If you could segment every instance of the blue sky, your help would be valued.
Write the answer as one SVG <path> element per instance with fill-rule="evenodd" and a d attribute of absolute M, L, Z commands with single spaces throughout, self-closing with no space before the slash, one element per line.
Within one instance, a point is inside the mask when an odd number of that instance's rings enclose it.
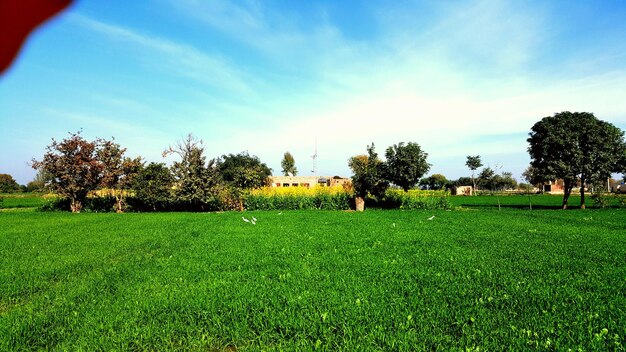
<path fill-rule="evenodd" d="M 599 118 L 626 130 L 626 2 L 620 1 L 240 1 L 159 0 L 138 2 L 82 0 L 36 31 L 29 39 L 14 65 L 0 80 L 0 173 L 10 173 L 23 185 L 36 173 L 27 164 L 33 158 L 40 159 L 52 138 L 60 139 L 82 128 L 85 138 L 114 137 L 133 156 L 141 155 L 148 161 L 172 163 L 160 153 L 189 132 L 204 140 L 208 157 L 245 151 L 258 156 L 278 174 L 283 153 L 290 150 L 302 175 L 310 174 L 316 141 L 318 151 L 317 172 L 323 175 L 350 175 L 346 159 L 366 152 L 366 145 L 374 141 L 380 156 L 388 146 L 401 142 L 418 142 L 429 155 L 432 173 L 442 173 L 450 178 L 470 175 L 464 164 L 466 155 L 481 155 L 485 165 L 498 165 L 518 178 L 529 162 L 526 139 L 531 126 L 541 118 L 562 111 L 591 111 Z"/>

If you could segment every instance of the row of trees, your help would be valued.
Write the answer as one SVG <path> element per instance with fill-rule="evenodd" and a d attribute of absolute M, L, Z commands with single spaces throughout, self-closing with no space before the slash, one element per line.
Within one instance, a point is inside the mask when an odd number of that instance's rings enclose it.
<path fill-rule="evenodd" d="M 444 189 L 448 190 L 458 186 L 471 186 L 475 184 L 477 189 L 492 191 L 501 191 L 505 190 L 516 189 L 523 185 L 518 183 L 511 172 L 503 172 L 499 174 L 488 166 L 480 172 L 476 178 L 466 177 L 461 177 L 455 180 L 448 180 L 443 174 L 433 174 L 427 177 L 423 178 L 419 181 L 419 187 L 423 189 L 432 190 L 440 190 Z"/>
<path fill-rule="evenodd" d="M 532 127 L 528 140 L 531 165 L 524 175 L 531 184 L 540 184 L 562 178 L 564 184 L 563 209 L 567 208 L 569 198 L 574 187 L 579 183 L 581 192 L 581 208 L 585 209 L 585 190 L 588 184 L 605 182 L 614 173 L 626 173 L 626 144 L 623 131 L 609 123 L 598 119 L 591 113 L 566 111 L 543 118 Z M 368 155 L 359 155 L 349 159 L 349 165 L 354 172 L 353 181 L 356 197 L 363 199 L 367 196 L 379 197 L 383 195 L 389 184 L 395 184 L 406 191 L 418 183 L 435 188 L 442 187 L 446 182 L 444 175 L 435 174 L 419 181 L 431 166 L 426 162 L 427 154 L 415 143 L 400 143 L 385 150 L 386 162 L 379 159 L 373 144 L 367 147 Z M 511 173 L 505 172 L 499 175 L 491 167 L 484 168 L 476 178 L 475 171 L 483 165 L 480 156 L 467 156 L 466 165 L 472 172 L 471 183 L 475 189 L 479 186 L 484 189 L 497 190 L 516 187 L 516 183 Z M 466 180 L 458 179 L 457 184 Z"/>
<path fill-rule="evenodd" d="M 352 179 L 356 197 L 362 200 L 367 197 L 380 198 L 384 195 L 388 187 L 392 185 L 402 188 L 405 192 L 418 185 L 423 188 L 435 190 L 446 189 L 461 185 L 471 185 L 492 191 L 508 189 L 517 187 L 517 181 L 512 177 L 512 173 L 506 172 L 499 174 L 489 167 L 484 168 L 476 178 L 474 171 L 483 165 L 480 156 L 468 156 L 466 165 L 472 170 L 472 178 L 461 178 L 455 181 L 449 181 L 443 174 L 435 174 L 422 178 L 429 170 L 431 166 L 427 161 L 428 154 L 422 150 L 419 144 L 411 142 L 406 144 L 402 142 L 386 149 L 384 161 L 379 158 L 373 143 L 367 147 L 367 154 L 355 156 L 349 159 L 349 165 L 354 174 Z"/>
<path fill-rule="evenodd" d="M 45 187 L 45 182 L 42 177 L 42 175 L 37 174 L 34 180 L 27 183 L 27 185 L 21 185 L 9 174 L 0 174 L 0 193 L 7 193 L 28 192 L 32 192 L 43 191 Z"/>
<path fill-rule="evenodd" d="M 125 156 L 126 150 L 113 140 L 96 139 L 95 141 L 87 141 L 77 132 L 60 142 L 53 139 L 52 144 L 48 146 L 42 160 L 33 160 L 32 166 L 39 171 L 39 175 L 44 175 L 47 186 L 64 198 L 68 199 L 71 212 L 80 212 L 89 192 L 101 188 L 107 189 L 115 199 L 115 209 L 119 212 L 124 210 L 129 190 L 133 190 L 135 200 L 141 202 L 140 207 L 145 207 L 155 210 L 163 210 L 166 206 L 184 210 L 195 210 L 206 211 L 224 207 L 243 209 L 243 194 L 249 189 L 263 186 L 272 171 L 255 156 L 251 156 L 246 152 L 238 154 L 230 154 L 207 160 L 202 141 L 190 135 L 164 151 L 163 156 L 177 155 L 178 159 L 169 168 L 162 163 L 145 163 L 140 157 L 132 158 Z"/>
<path fill-rule="evenodd" d="M 176 155 L 178 159 L 169 168 L 160 162 L 147 164 L 140 158 L 125 157 L 126 150 L 112 140 L 99 139 L 87 142 L 78 131 L 59 143 L 53 139 L 41 161 L 33 160 L 33 167 L 39 170 L 37 182 L 46 183 L 51 189 L 69 200 L 71 211 L 79 212 L 88 193 L 97 188 L 108 188 L 116 199 L 116 211 L 122 211 L 125 203 L 124 197 L 131 188 L 143 204 L 156 210 L 163 202 L 175 202 L 179 208 L 191 210 L 211 210 L 219 203 L 229 208 L 243 209 L 243 196 L 247 190 L 265 185 L 272 171 L 255 156 L 245 153 L 224 155 L 207 161 L 202 141 L 190 135 L 165 151 L 164 156 Z M 599 120 L 591 113 L 563 112 L 542 119 L 532 127 L 528 140 L 531 165 L 524 176 L 534 185 L 561 178 L 564 182 L 563 208 L 567 207 L 568 199 L 575 185 L 581 185 L 581 207 L 585 207 L 585 188 L 587 184 L 607 179 L 612 173 L 624 173 L 626 169 L 626 144 L 623 131 L 609 123 Z M 438 173 L 422 179 L 432 166 L 426 161 L 428 156 L 417 143 L 408 142 L 387 147 L 384 161 L 380 159 L 373 144 L 367 147 L 367 154 L 354 156 L 347 161 L 354 174 L 352 178 L 355 196 L 360 199 L 370 196 L 381 197 L 390 185 L 396 185 L 405 191 L 419 184 L 432 190 L 453 184 Z M 499 169 L 484 168 L 476 175 L 482 164 L 480 156 L 467 156 L 466 165 L 472 172 L 471 178 L 462 178 L 454 182 L 458 185 L 471 183 L 476 188 L 498 190 L 515 187 L 515 181 L 510 173 L 497 174 Z M 288 151 L 281 162 L 284 175 L 297 175 L 294 157 Z M 0 179 L 9 191 L 19 186 L 9 175 L 0 175 Z"/>
<path fill-rule="evenodd" d="M 457 181 L 457 185 L 473 185 L 474 190 L 483 189 L 493 191 L 499 191 L 509 189 L 513 189 L 518 186 L 517 182 L 513 177 L 511 172 L 506 172 L 496 173 L 503 167 L 500 165 L 496 165 L 495 170 L 490 167 L 486 167 L 482 169 L 477 178 L 475 176 L 475 171 L 479 168 L 483 166 L 480 155 L 470 156 L 472 155 L 466 157 L 466 165 L 472 173 L 471 175 L 471 179 L 461 178 Z"/>

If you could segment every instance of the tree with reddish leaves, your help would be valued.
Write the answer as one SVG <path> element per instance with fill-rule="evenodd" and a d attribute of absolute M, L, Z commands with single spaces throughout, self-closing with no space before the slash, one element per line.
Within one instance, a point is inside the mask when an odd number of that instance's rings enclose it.
<path fill-rule="evenodd" d="M 32 167 L 49 175 L 51 189 L 70 201 L 70 210 L 75 213 L 79 213 L 89 192 L 96 189 L 101 184 L 103 165 L 98 159 L 96 143 L 87 141 L 81 136 L 80 132 L 70 133 L 69 137 L 60 142 L 53 139 L 51 145 L 47 146 L 43 159 L 39 161 L 33 159 Z"/>

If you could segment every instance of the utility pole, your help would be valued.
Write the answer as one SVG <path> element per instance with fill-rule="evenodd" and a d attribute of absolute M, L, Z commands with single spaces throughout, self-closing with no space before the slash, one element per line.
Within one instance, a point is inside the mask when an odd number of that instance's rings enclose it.
<path fill-rule="evenodd" d="M 313 176 L 317 176 L 316 160 L 318 156 L 317 149 L 317 137 L 315 140 L 315 151 L 313 155 L 311 156 L 313 161 L 313 166 L 311 171 L 313 175 Z"/>

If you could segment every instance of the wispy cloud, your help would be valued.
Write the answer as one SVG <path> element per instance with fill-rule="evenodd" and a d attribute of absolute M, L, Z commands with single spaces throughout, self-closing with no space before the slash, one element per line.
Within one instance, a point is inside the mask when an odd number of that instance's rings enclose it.
<path fill-rule="evenodd" d="M 269 3 L 253 1 L 235 2 L 224 0 L 209 1 L 182 0 L 170 2 L 171 6 L 187 17 L 194 19 L 258 52 L 263 57 L 281 65 L 284 71 L 290 71 L 296 74 L 305 66 L 310 75 L 311 71 L 317 75 L 324 74 L 327 68 L 339 69 L 361 64 L 353 59 L 359 55 L 376 59 L 367 53 L 371 48 L 364 42 L 348 40 L 337 26 L 327 20 L 323 8 L 315 13 L 302 14 L 295 12 L 277 11 Z"/>
<path fill-rule="evenodd" d="M 156 62 L 166 66 L 167 71 L 222 90 L 224 89 L 233 93 L 244 94 L 253 94 L 253 89 L 247 84 L 246 74 L 237 68 L 225 58 L 218 55 L 211 55 L 203 52 L 193 46 L 145 34 L 117 25 L 109 24 L 80 15 L 72 14 L 70 20 L 84 27 L 105 35 L 111 40 L 126 43 L 130 49 L 140 46 L 140 51 L 136 54 L 138 59 Z"/>

